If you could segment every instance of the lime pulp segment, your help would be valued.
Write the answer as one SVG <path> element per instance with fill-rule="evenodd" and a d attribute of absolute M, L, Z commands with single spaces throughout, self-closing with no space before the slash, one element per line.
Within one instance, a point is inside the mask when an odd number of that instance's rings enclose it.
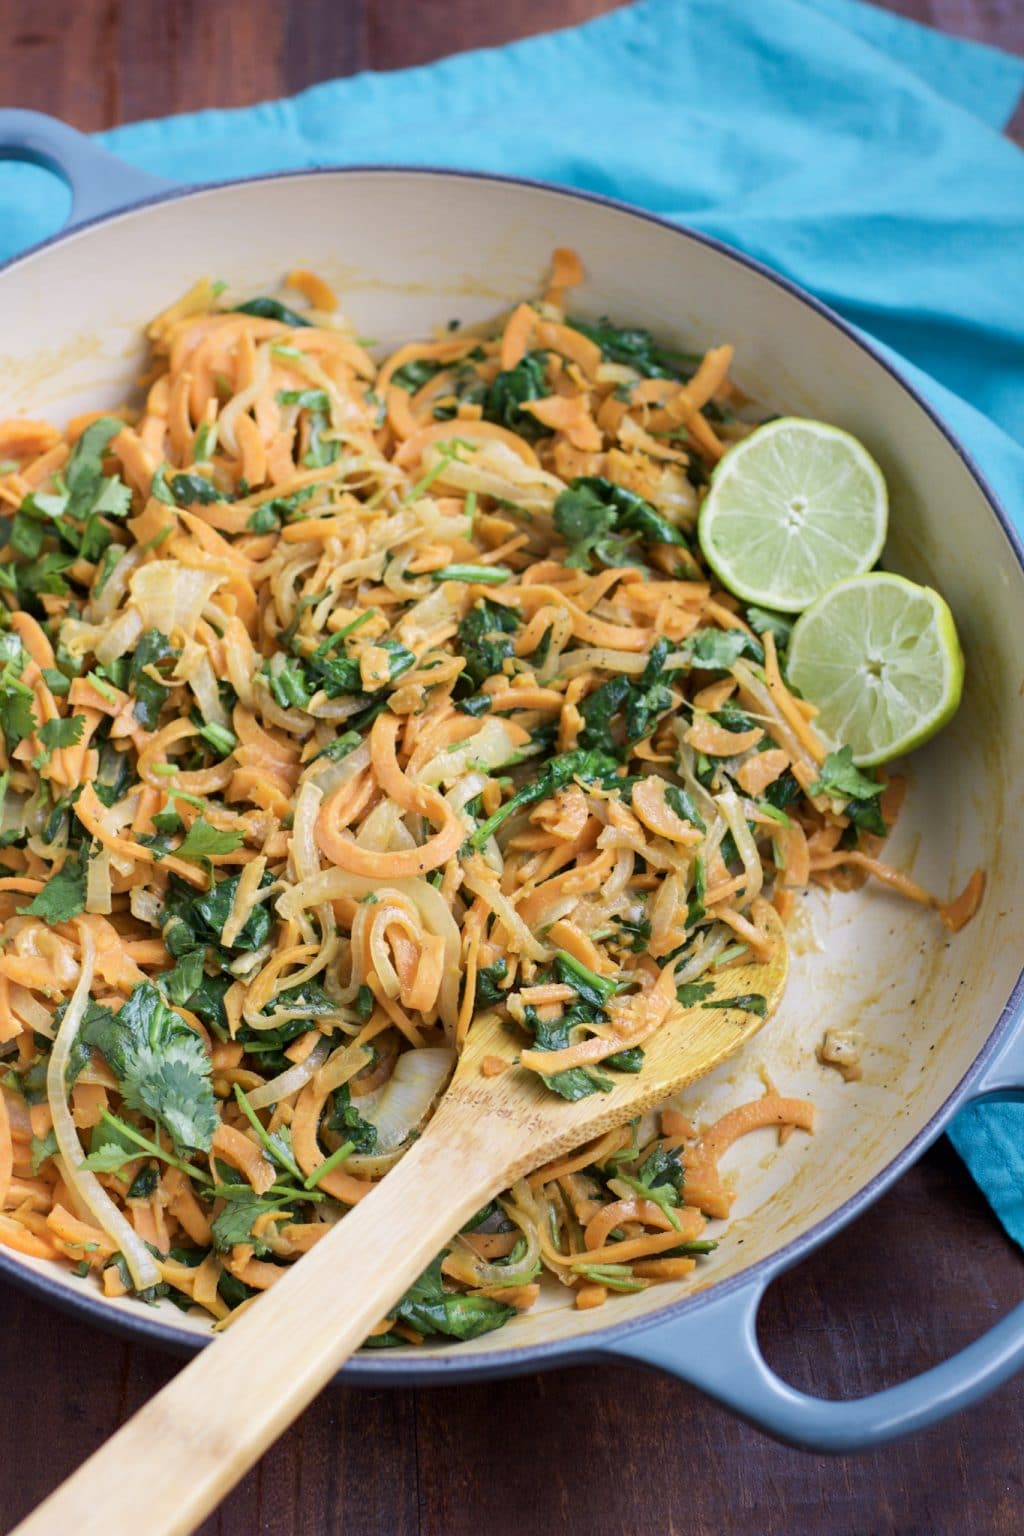
<path fill-rule="evenodd" d="M 924 743 L 951 718 L 960 700 L 965 665 L 950 608 L 937 593 L 894 574 L 875 572 L 837 584 L 801 616 L 794 626 L 787 661 L 788 678 L 820 711 L 813 724 L 828 746 L 851 745 L 855 764 L 875 766 Z"/>
<path fill-rule="evenodd" d="M 869 571 L 880 555 L 887 529 L 887 491 L 882 473 L 860 442 L 840 429 L 815 421 L 787 417 L 764 424 L 729 450 L 715 470 L 700 514 L 699 539 L 706 561 L 724 586 L 745 601 L 787 612 L 801 612 L 837 581 Z"/>

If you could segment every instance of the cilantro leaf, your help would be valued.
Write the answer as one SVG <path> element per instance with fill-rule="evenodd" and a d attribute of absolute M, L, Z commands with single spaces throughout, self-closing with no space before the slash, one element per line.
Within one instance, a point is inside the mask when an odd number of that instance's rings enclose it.
<path fill-rule="evenodd" d="M 326 1122 L 326 1128 L 339 1135 L 343 1141 L 351 1141 L 355 1153 L 372 1154 L 377 1146 L 378 1133 L 376 1125 L 366 1119 L 351 1102 L 350 1086 L 347 1082 L 334 1092 L 332 1112 Z"/>
<path fill-rule="evenodd" d="M 59 870 L 49 878 L 28 906 L 18 909 L 22 913 L 39 917 L 52 924 L 65 922 L 79 915 L 85 908 L 87 874 L 85 861 L 81 854 L 76 853 L 68 856 Z"/>
<path fill-rule="evenodd" d="M 41 1166 L 48 1158 L 57 1154 L 59 1150 L 54 1130 L 51 1128 L 43 1139 L 33 1134 L 31 1141 L 31 1164 L 33 1176 L 38 1175 Z"/>
<path fill-rule="evenodd" d="M 762 647 L 741 629 L 737 628 L 724 629 L 702 628 L 693 632 L 685 639 L 681 648 L 692 667 L 704 670 L 728 670 L 740 656 L 746 656 L 760 663 L 764 661 L 764 652 Z"/>
<path fill-rule="evenodd" d="M 813 797 L 822 794 L 844 799 L 867 799 L 881 794 L 885 786 L 876 780 L 860 772 L 853 763 L 852 747 L 848 745 L 828 754 L 821 768 L 818 780 L 809 787 L 808 794 Z"/>
<path fill-rule="evenodd" d="M 545 397 L 550 394 L 545 376 L 546 354 L 542 352 L 528 352 L 513 368 L 499 372 L 487 389 L 483 401 L 483 419 L 502 425 L 528 440 L 551 435 L 551 430 L 530 413 L 521 409 L 524 402 Z"/>
<path fill-rule="evenodd" d="M 260 318 L 276 320 L 290 328 L 308 328 L 312 323 L 295 311 L 277 300 L 266 296 L 258 296 L 240 305 L 236 306 L 234 312 L 252 315 Z"/>
<path fill-rule="evenodd" d="M 102 514 L 113 517 L 125 517 L 130 513 L 132 505 L 132 491 L 119 477 L 104 477 L 100 494 L 91 509 L 87 521 L 87 530 L 92 518 Z M 83 546 L 81 552 L 85 555 L 85 533 L 83 533 Z"/>
<path fill-rule="evenodd" d="M 265 1199 L 250 1193 L 227 1199 L 223 1209 L 210 1225 L 215 1246 L 218 1251 L 227 1252 L 236 1244 L 252 1244 L 256 1257 L 266 1257 L 270 1251 L 267 1245 L 253 1235 L 252 1229 L 258 1217 L 269 1211 L 282 1209 L 289 1203 L 287 1199 Z"/>
<path fill-rule="evenodd" d="M 102 466 L 103 455 L 112 438 L 124 429 L 124 422 L 114 417 L 101 417 L 89 425 L 79 437 L 66 466 L 64 476 L 68 491 L 65 514 L 82 521 L 95 509 L 100 498 L 116 495 L 105 488 Z M 128 508 L 124 507 L 114 515 L 122 515 Z M 130 491 L 127 502 L 130 507 Z M 111 510 L 109 505 L 102 510 Z"/>
<path fill-rule="evenodd" d="M 410 360 L 392 373 L 390 382 L 411 393 L 415 393 L 427 382 L 449 365 L 435 359 L 420 358 Z"/>
<path fill-rule="evenodd" d="M 283 523 L 292 519 L 293 515 L 303 516 L 302 505 L 312 497 L 318 487 L 314 485 L 303 487 L 288 495 L 263 502 L 248 516 L 246 528 L 255 533 L 265 533 L 279 528 Z"/>
<path fill-rule="evenodd" d="M 788 647 L 794 620 L 782 614 L 754 605 L 746 607 L 746 620 L 759 636 L 769 631 L 773 632 L 778 650 L 784 650 Z"/>
<path fill-rule="evenodd" d="M 461 1340 L 474 1338 L 504 1325 L 514 1313 L 514 1308 L 487 1297 L 444 1292 L 441 1275 L 441 1266 L 443 1255 L 439 1255 L 409 1289 L 395 1310 L 395 1318 L 421 1334 L 429 1336 L 441 1335 Z"/>
<path fill-rule="evenodd" d="M 565 565 L 590 571 L 592 555 L 606 565 L 636 563 L 621 535 L 630 534 L 644 541 L 685 546 L 684 535 L 642 497 L 600 476 L 574 478 L 569 487 L 558 496 L 554 504 L 553 519 L 555 528 L 570 547 Z"/>
<path fill-rule="evenodd" d="M 83 717 L 78 714 L 65 718 L 55 718 L 43 724 L 39 731 L 39 737 L 45 748 L 54 749 L 75 746 L 81 739 L 85 722 Z"/>
<path fill-rule="evenodd" d="M 192 825 L 176 852 L 179 857 L 198 862 L 210 856 L 226 854 L 234 851 L 240 847 L 244 841 L 243 832 L 236 830 L 222 831 L 212 826 L 204 817 L 200 816 Z"/>
<path fill-rule="evenodd" d="M 681 984 L 677 989 L 676 995 L 679 1003 L 686 1007 L 694 1006 L 714 991 L 714 982 L 690 982 Z"/>
<path fill-rule="evenodd" d="M 508 968 L 506 960 L 501 957 L 491 965 L 478 970 L 476 978 L 475 1003 L 478 1008 L 492 1007 L 505 1001 L 506 993 L 498 984 L 507 977 Z"/>
<path fill-rule="evenodd" d="M 176 473 L 170 480 L 169 487 L 175 502 L 180 506 L 187 507 L 194 505 L 209 505 L 228 500 L 207 477 L 198 474 Z"/>
<path fill-rule="evenodd" d="M 578 777 L 584 780 L 609 779 L 613 777 L 618 766 L 617 761 L 602 751 L 577 749 L 551 758 L 535 778 L 520 789 L 473 832 L 469 840 L 471 847 L 481 848 L 506 819 L 519 810 L 549 798 Z"/>
<path fill-rule="evenodd" d="M 524 1021 L 534 1034 L 533 1049 L 542 1052 L 563 1050 L 571 1044 L 570 1031 L 574 1024 L 585 1022 L 596 1022 L 599 1016 L 595 1010 L 584 1005 L 565 1010 L 560 1018 L 549 1022 L 541 1020 L 533 1007 L 528 1005 L 524 1010 Z M 542 1080 L 549 1089 L 571 1103 L 597 1092 L 610 1092 L 614 1085 L 604 1073 L 593 1067 L 574 1067 L 553 1075 L 542 1075 Z"/>
<path fill-rule="evenodd" d="M 512 636 L 519 627 L 518 617 L 514 609 L 481 597 L 461 621 L 458 628 L 459 644 L 467 665 L 463 674 L 478 690 L 489 677 L 502 674 L 503 661 L 514 654 Z"/>
<path fill-rule="evenodd" d="M 155 680 L 148 669 L 157 669 L 166 662 L 177 657 L 178 653 L 164 634 L 155 627 L 143 633 L 131 658 L 128 673 L 128 682 L 135 699 L 134 714 L 140 725 L 147 730 L 156 730 L 160 713 L 169 696 L 169 688 Z"/>
<path fill-rule="evenodd" d="M 188 1150 L 210 1151 L 214 1134 L 220 1122 L 212 1089 L 210 1060 L 198 1035 L 165 1003 L 155 985 L 148 981 L 137 984 L 117 1013 L 98 1007 L 83 1023 L 80 1033 L 85 1043 L 99 1050 L 119 1081 L 125 1105 L 153 1117 L 171 1136 L 178 1155 Z"/>
<path fill-rule="evenodd" d="M 20 679 L 29 657 L 15 634 L 2 634 L 0 639 L 0 721 L 9 755 L 22 740 L 35 732 L 36 724 L 32 709 L 34 697 L 33 690 Z"/>
<path fill-rule="evenodd" d="M 750 993 L 729 998 L 709 999 L 701 1003 L 701 1007 L 705 1009 L 727 1009 L 731 1008 L 755 1014 L 763 1019 L 767 1013 L 767 1000 L 764 995 L 757 993 Z"/>
<path fill-rule="evenodd" d="M 638 327 L 620 328 L 605 316 L 594 323 L 571 317 L 567 323 L 599 346 L 606 361 L 628 366 L 646 377 L 669 378 L 682 378 L 686 370 L 695 368 L 701 360 L 695 355 L 664 347 L 656 343 L 648 330 Z"/>
<path fill-rule="evenodd" d="M 164 910 L 164 940 L 172 955 L 179 956 L 198 945 L 222 947 L 221 932 L 231 912 L 241 873 L 218 882 L 210 891 L 199 892 L 176 876 L 171 875 Z M 259 948 L 269 937 L 272 919 L 264 902 L 254 906 L 241 930 L 230 947 L 232 951 L 251 951 Z M 261 887 L 271 884 L 272 876 L 266 871 L 261 882 Z"/>
<path fill-rule="evenodd" d="M 670 1202 L 674 1205 L 681 1205 L 681 1196 L 685 1175 L 680 1148 L 667 1149 L 659 1142 L 637 1170 L 634 1176 L 635 1182 L 644 1188 L 651 1191 L 658 1189 L 671 1191 L 674 1197 Z"/>

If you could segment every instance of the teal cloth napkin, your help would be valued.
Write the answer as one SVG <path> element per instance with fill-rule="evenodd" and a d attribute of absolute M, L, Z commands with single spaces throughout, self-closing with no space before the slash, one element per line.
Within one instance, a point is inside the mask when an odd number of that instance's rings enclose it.
<path fill-rule="evenodd" d="M 98 136 L 108 148 L 149 171 L 192 183 L 337 162 L 437 164 L 534 176 L 625 199 L 728 241 L 805 286 L 885 346 L 896 366 L 929 397 L 973 455 L 1024 533 L 1024 155 L 1000 135 L 1024 87 L 1024 60 L 950 38 L 854 0 L 648 0 L 583 26 L 393 74 L 368 74 L 316 86 L 289 100 L 131 125 Z M 954 1121 L 951 1138 L 1008 1231 L 1024 1245 L 1024 1105 L 971 1107 Z M 67 213 L 67 191 L 33 167 L 0 165 L 0 260 L 54 231 Z"/>

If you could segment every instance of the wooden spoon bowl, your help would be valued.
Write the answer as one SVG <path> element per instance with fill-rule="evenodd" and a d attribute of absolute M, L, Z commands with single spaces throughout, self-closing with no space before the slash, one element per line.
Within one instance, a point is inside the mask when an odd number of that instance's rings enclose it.
<path fill-rule="evenodd" d="M 779 918 L 768 908 L 771 955 L 716 973 L 713 1008 L 704 1001 L 684 1009 L 644 1043 L 644 1067 L 638 1075 L 616 1074 L 613 1088 L 570 1103 L 552 1093 L 534 1073 L 514 1066 L 520 1042 L 495 1013 L 476 1017 L 450 1086 L 422 1137 L 387 1177 L 269 1291 L 242 1314 L 20 1526 L 14 1536 L 48 1536 L 66 1530 L 89 1536 L 136 1530 L 151 1536 L 183 1536 L 202 1520 L 334 1374 L 466 1220 L 516 1178 L 662 1102 L 721 1063 L 750 1039 L 777 1007 L 787 979 L 787 952 Z M 751 994 L 765 998 L 764 1014 L 721 1004 Z M 486 1076 L 481 1066 L 487 1057 L 505 1060 L 509 1069 Z"/>

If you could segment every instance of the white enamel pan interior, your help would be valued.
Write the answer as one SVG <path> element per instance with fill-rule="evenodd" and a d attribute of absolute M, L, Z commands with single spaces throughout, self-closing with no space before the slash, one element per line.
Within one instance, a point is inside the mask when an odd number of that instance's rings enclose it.
<path fill-rule="evenodd" d="M 1011 1018 L 1019 979 L 1024 823 L 1021 774 L 1024 584 L 1019 551 L 979 477 L 942 425 L 880 359 L 817 303 L 726 248 L 624 207 L 535 184 L 445 172 L 354 169 L 266 178 L 168 196 L 82 226 L 0 271 L 0 417 L 21 412 L 54 420 L 129 399 L 144 356 L 139 337 L 147 320 L 203 275 L 226 279 L 239 298 L 272 288 L 297 263 L 324 274 L 362 334 L 387 347 L 453 318 L 473 322 L 539 290 L 552 247 L 569 244 L 581 253 L 587 280 L 572 307 L 584 316 L 610 315 L 692 350 L 730 340 L 738 383 L 772 410 L 812 415 L 854 432 L 883 466 L 891 492 L 891 532 L 883 563 L 942 591 L 954 609 L 968 660 L 964 702 L 953 724 L 908 764 L 909 792 L 888 856 L 926 887 L 952 895 L 979 864 L 989 879 L 982 910 L 960 936 L 947 935 L 935 918 L 873 886 L 849 895 L 811 895 L 794 925 L 792 979 L 779 1015 L 743 1052 L 684 1097 L 698 1122 L 763 1091 L 766 1077 L 783 1093 L 808 1095 L 818 1108 L 814 1138 L 759 1133 L 738 1143 L 724 1164 L 739 1193 L 718 1250 L 690 1279 L 578 1313 L 555 1285 L 502 1331 L 464 1345 L 365 1353 L 345 1368 L 346 1379 L 411 1383 L 537 1368 L 542 1363 L 618 1353 L 670 1366 L 773 1430 L 803 1443 L 846 1447 L 891 1436 L 977 1395 L 1023 1361 L 1024 1317 L 917 1383 L 866 1404 L 812 1404 L 770 1377 L 752 1338 L 757 1302 L 768 1279 L 859 1211 L 939 1132 L 959 1102 L 1020 1083 L 1024 1061 Z M 170 1308 L 103 1300 L 82 1281 L 0 1250 L 0 1265 L 66 1305 L 187 1349 L 208 1336 L 207 1326 Z M 854 1027 L 865 1037 L 862 1081 L 848 1083 L 814 1057 L 825 1026 Z M 119 199 L 106 168 L 92 206 Z M 860 1419 L 829 1417 L 832 1410 L 861 1409 Z"/>

